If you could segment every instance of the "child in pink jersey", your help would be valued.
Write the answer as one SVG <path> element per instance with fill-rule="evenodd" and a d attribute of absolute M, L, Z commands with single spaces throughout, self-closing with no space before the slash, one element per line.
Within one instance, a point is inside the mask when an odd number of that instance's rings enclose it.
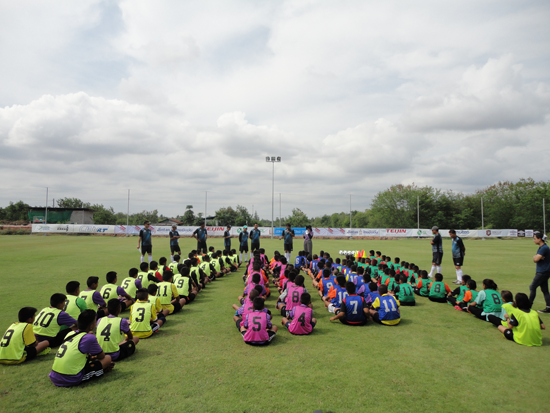
<path fill-rule="evenodd" d="M 260 291 L 257 289 L 253 289 L 246 298 L 244 304 L 240 307 L 234 304 L 233 307 L 236 311 L 233 319 L 236 324 L 239 331 L 243 321 L 249 313 L 254 311 L 253 305 L 253 301 L 255 298 L 260 296 Z"/>
<path fill-rule="evenodd" d="M 300 298 L 300 305 L 293 308 L 290 312 L 291 321 L 287 318 L 283 316 L 282 324 L 287 327 L 290 333 L 296 335 L 307 335 L 311 333 L 316 324 L 317 320 L 313 316 L 311 297 L 309 293 L 303 293 Z"/>
<path fill-rule="evenodd" d="M 267 298 L 267 291 L 264 286 L 259 283 L 260 278 L 260 274 L 257 273 L 252 275 L 252 283 L 251 283 L 246 286 L 242 296 L 239 296 L 238 299 L 241 304 L 244 304 L 246 297 L 249 293 L 251 290 L 255 289 L 256 286 L 260 286 L 262 290 L 260 294 L 261 297 L 266 298 Z"/>
<path fill-rule="evenodd" d="M 279 298 L 280 303 L 277 303 L 277 309 L 281 310 L 281 315 L 284 317 L 289 317 L 289 314 L 292 309 L 300 305 L 300 298 L 302 294 L 308 292 L 304 285 L 304 278 L 302 275 L 298 275 L 293 278 L 293 282 L 289 282 L 286 289 L 283 292 Z M 292 276 L 292 272 L 290 275 Z"/>
<path fill-rule="evenodd" d="M 276 335 L 277 327 L 271 324 L 269 315 L 264 311 L 264 299 L 260 297 L 256 297 L 253 302 L 254 311 L 249 313 L 244 320 L 241 328 L 240 329 L 245 343 L 250 345 L 259 346 L 268 345 Z"/>

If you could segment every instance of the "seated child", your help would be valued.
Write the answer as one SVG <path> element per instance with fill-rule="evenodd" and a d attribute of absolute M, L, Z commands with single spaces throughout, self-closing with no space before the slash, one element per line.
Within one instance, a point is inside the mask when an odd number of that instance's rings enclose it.
<path fill-rule="evenodd" d="M 368 287 L 370 292 L 365 294 L 365 304 L 370 308 L 376 299 L 380 297 L 380 295 L 378 291 L 378 286 L 375 282 L 371 281 L 368 285 Z"/>
<path fill-rule="evenodd" d="M 287 288 L 279 298 L 280 301 L 277 305 L 277 309 L 281 310 L 281 315 L 284 317 L 290 317 L 291 319 L 290 313 L 292 309 L 300 305 L 300 299 L 301 295 L 308 292 L 306 288 L 303 285 L 305 280 L 302 275 L 295 276 L 293 285 L 288 286 Z"/>
<path fill-rule="evenodd" d="M 493 315 L 488 315 L 487 317 L 488 321 L 492 323 L 497 328 L 501 325 L 507 327 L 510 316 L 514 309 L 513 304 L 514 299 L 513 295 L 510 291 L 506 290 L 501 290 L 501 297 L 503 302 L 501 316 L 497 317 Z"/>
<path fill-rule="evenodd" d="M 267 292 L 264 286 L 261 286 L 260 281 L 260 275 L 259 273 L 255 273 L 254 275 L 253 273 L 252 283 L 248 284 L 245 289 L 243 293 L 243 295 L 238 298 L 241 303 L 244 303 L 244 298 L 251 290 L 255 288 L 256 285 L 260 285 L 262 289 L 261 298 L 266 297 L 267 293 Z"/>
<path fill-rule="evenodd" d="M 331 321 L 339 320 L 343 324 L 353 326 L 361 326 L 367 323 L 368 310 L 364 298 L 355 294 L 355 284 L 348 282 L 345 285 L 348 295 L 343 298 L 340 308 L 330 320 Z"/>
<path fill-rule="evenodd" d="M 117 299 L 111 299 L 108 303 L 108 309 L 109 315 L 100 319 L 99 323 L 97 323 L 96 336 L 98 342 L 104 352 L 111 357 L 112 361 L 119 361 L 132 355 L 135 351 L 135 347 L 139 341 L 139 337 L 133 337 L 128 321 L 126 319 L 118 317 L 121 311 L 120 301 Z"/>
<path fill-rule="evenodd" d="M 253 302 L 255 298 L 260 296 L 260 292 L 258 286 L 256 288 L 251 290 L 244 303 L 240 308 L 235 305 L 233 307 L 236 311 L 233 318 L 236 324 L 239 331 L 243 321 L 249 313 L 253 312 L 254 310 Z M 271 312 L 264 307 L 263 311 L 267 313 L 271 318 Z"/>
<path fill-rule="evenodd" d="M 447 301 L 446 297 L 448 293 L 452 293 L 448 285 L 442 281 L 443 279 L 443 275 L 439 273 L 435 273 L 435 281 L 431 282 L 429 288 L 429 300 L 433 302 L 446 303 Z"/>
<path fill-rule="evenodd" d="M 87 309 L 86 301 L 79 296 L 80 292 L 80 283 L 77 281 L 72 281 L 66 284 L 66 288 L 67 296 L 63 310 L 76 320 L 81 312 Z"/>
<path fill-rule="evenodd" d="M 149 270 L 149 264 L 146 262 L 144 262 L 140 264 L 140 270 L 138 273 L 137 277 L 140 281 L 142 285 L 142 288 L 148 288 L 148 286 L 152 283 L 156 283 L 159 281 L 158 280 L 155 276 L 155 272 Z"/>
<path fill-rule="evenodd" d="M 179 299 L 184 299 L 186 304 L 193 302 L 198 292 L 198 289 L 194 282 L 189 275 L 189 268 L 185 267 L 181 267 L 181 274 L 176 274 L 174 278 L 174 284 L 179 294 Z"/>
<path fill-rule="evenodd" d="M 300 296 L 300 305 L 296 306 L 290 311 L 289 318 L 283 317 L 282 320 L 282 325 L 287 327 L 291 334 L 300 335 L 307 335 L 311 333 L 317 322 L 313 315 L 311 297 L 309 293 L 305 292 Z"/>
<path fill-rule="evenodd" d="M 79 315 L 78 322 L 78 329 L 69 333 L 57 352 L 49 377 L 53 384 L 60 387 L 69 387 L 78 385 L 85 381 L 100 377 L 104 374 L 112 370 L 114 366 L 110 356 L 106 355 L 101 348 L 93 332 L 96 326 L 96 312 L 93 310 L 85 310 Z"/>
<path fill-rule="evenodd" d="M 396 287 L 395 292 L 397 298 L 402 306 L 415 306 L 416 303 L 414 294 L 413 289 L 407 282 L 408 277 L 404 274 L 398 275 L 399 281 L 399 285 Z"/>
<path fill-rule="evenodd" d="M 336 313 L 337 310 L 339 310 L 343 300 L 348 294 L 346 288 L 346 277 L 343 275 L 339 275 L 336 279 L 336 285 L 328 292 L 327 296 L 322 298 L 326 307 L 330 313 Z"/>
<path fill-rule="evenodd" d="M 327 295 L 331 288 L 333 288 L 336 283 L 335 277 L 331 274 L 331 270 L 328 268 L 324 268 L 323 273 L 323 278 L 320 279 L 318 286 L 319 294 L 321 297 L 325 297 Z"/>
<path fill-rule="evenodd" d="M 157 319 L 157 314 L 154 305 L 148 302 L 149 293 L 147 289 L 142 288 L 137 291 L 136 296 L 137 301 L 130 307 L 130 329 L 133 336 L 141 339 L 149 337 L 156 333 L 163 324 L 162 320 Z"/>
<path fill-rule="evenodd" d="M 88 288 L 85 290 L 80 292 L 80 296 L 85 302 L 88 309 L 97 309 L 97 317 L 100 318 L 105 315 L 106 307 L 106 303 L 99 292 L 97 290 L 99 282 L 99 277 L 95 276 L 90 276 L 87 280 L 87 284 Z"/>
<path fill-rule="evenodd" d="M 117 279 L 117 273 L 113 271 L 109 271 L 106 276 L 107 283 L 100 289 L 100 294 L 107 303 L 110 299 L 117 298 L 121 301 L 122 307 L 122 311 L 126 310 L 133 303 L 133 299 L 127 294 L 123 288 L 116 285 Z"/>
<path fill-rule="evenodd" d="M 478 318 L 484 321 L 488 321 L 488 315 L 492 315 L 501 318 L 502 308 L 502 299 L 497 290 L 497 284 L 491 279 L 483 279 L 483 290 L 479 292 L 475 300 L 475 304 L 468 305 L 468 311 L 473 314 Z"/>
<path fill-rule="evenodd" d="M 148 295 L 147 302 L 151 304 L 155 310 L 159 319 L 166 323 L 165 317 L 169 314 L 169 309 L 163 309 L 161 303 L 160 299 L 157 294 L 158 294 L 158 284 L 150 284 L 148 288 L 147 287 Z"/>
<path fill-rule="evenodd" d="M 421 278 L 416 280 L 416 286 L 414 289 L 415 294 L 419 295 L 420 296 L 425 297 L 429 296 L 429 289 L 430 281 L 428 276 L 428 272 L 426 270 L 422 270 L 421 273 Z"/>
<path fill-rule="evenodd" d="M 513 309 L 509 317 L 508 326 L 499 326 L 498 329 L 507 339 L 526 346 L 542 346 L 542 335 L 541 330 L 545 329 L 545 326 L 535 311 L 531 309 L 531 303 L 527 295 L 523 293 L 518 293 L 515 297 L 515 301 L 513 305 Z"/>
<path fill-rule="evenodd" d="M 392 295 L 388 294 L 387 287 L 388 286 L 383 285 L 379 286 L 380 297 L 376 298 L 372 306 L 374 308 L 369 311 L 369 318 L 375 322 L 382 325 L 393 326 L 399 324 L 400 318 L 399 302 Z"/>
<path fill-rule="evenodd" d="M 242 336 L 245 343 L 250 345 L 259 346 L 268 345 L 276 335 L 277 327 L 271 324 L 269 315 L 264 311 L 264 299 L 260 297 L 256 297 L 253 302 L 254 311 L 248 314 L 247 315 L 242 324 L 241 331 Z"/>
<path fill-rule="evenodd" d="M 18 322 L 11 324 L 8 328 L 0 341 L 0 364 L 19 364 L 33 359 L 38 355 L 45 355 L 49 353 L 51 349 L 47 340 L 38 343 L 34 335 L 32 322 L 34 322 L 37 309 L 32 307 L 23 307 L 18 314 Z"/>
<path fill-rule="evenodd" d="M 457 302 L 461 302 L 464 297 L 465 294 L 468 289 L 467 283 L 472 278 L 468 275 L 463 275 L 461 283 L 461 285 L 456 288 L 452 292 L 447 295 L 447 302 L 453 306 L 453 307 L 456 306 Z"/>
<path fill-rule="evenodd" d="M 455 309 L 463 311 L 468 312 L 468 306 L 473 303 L 474 303 L 476 298 L 479 293 L 477 290 L 477 284 L 475 280 L 471 279 L 466 283 L 468 288 L 465 292 L 462 301 L 457 301 L 456 306 L 455 304 Z"/>
<path fill-rule="evenodd" d="M 76 328 L 76 320 L 64 311 L 62 310 L 65 305 L 66 295 L 57 293 L 51 296 L 50 301 L 50 307 L 42 309 L 33 324 L 33 328 L 36 339 L 39 343 L 45 340 L 49 342 L 49 347 L 57 347 L 63 342 L 66 336 L 71 330 L 71 328 Z"/>
<path fill-rule="evenodd" d="M 173 314 L 179 312 L 185 304 L 186 300 L 183 298 L 179 298 L 179 294 L 177 289 L 173 282 L 173 273 L 169 270 L 163 271 L 163 281 L 157 284 L 158 290 L 157 295 L 160 300 L 161 305 L 163 310 L 167 310 L 169 314 Z"/>
<path fill-rule="evenodd" d="M 137 289 L 143 288 L 141 281 L 137 278 L 138 272 L 139 272 L 137 268 L 131 268 L 129 271 L 129 276 L 122 281 L 121 286 L 128 295 L 134 300 Z"/>

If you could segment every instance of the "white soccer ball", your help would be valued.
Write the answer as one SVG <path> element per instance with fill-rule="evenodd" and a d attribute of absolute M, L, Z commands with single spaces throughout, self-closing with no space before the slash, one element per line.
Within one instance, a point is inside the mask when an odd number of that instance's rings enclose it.
<path fill-rule="evenodd" d="M 339 252 L 339 255 L 342 255 L 343 253 L 343 252 L 341 249 Z"/>

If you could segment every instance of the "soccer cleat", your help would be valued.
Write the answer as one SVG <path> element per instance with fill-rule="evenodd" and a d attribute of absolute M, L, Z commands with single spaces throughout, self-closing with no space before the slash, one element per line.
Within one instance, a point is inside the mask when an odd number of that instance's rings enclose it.
<path fill-rule="evenodd" d="M 550 308 L 548 307 L 546 307 L 546 308 L 542 310 L 539 310 L 536 312 L 546 314 L 550 314 Z"/>
<path fill-rule="evenodd" d="M 455 309 L 459 311 L 462 311 L 462 308 L 459 306 L 457 305 L 453 307 L 455 308 Z"/>
<path fill-rule="evenodd" d="M 37 354 L 37 356 L 42 356 L 46 355 L 50 353 L 52 349 L 49 347 L 45 348 L 44 350 Z"/>

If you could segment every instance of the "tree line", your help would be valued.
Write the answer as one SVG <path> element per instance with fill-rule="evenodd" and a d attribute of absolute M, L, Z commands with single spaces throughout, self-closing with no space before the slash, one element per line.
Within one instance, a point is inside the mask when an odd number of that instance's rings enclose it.
<path fill-rule="evenodd" d="M 430 186 L 404 185 L 398 184 L 376 194 L 369 209 L 362 211 L 351 211 L 352 228 L 416 228 L 419 222 L 421 228 L 431 228 L 434 224 L 441 228 L 478 229 L 482 227 L 481 203 L 483 198 L 483 224 L 485 229 L 543 229 L 543 199 L 548 200 L 550 196 L 550 181 L 535 181 L 529 178 L 513 182 L 500 182 L 470 194 L 438 189 Z M 317 227 L 350 228 L 350 214 L 346 212 L 327 214 L 316 217 L 309 217 L 300 208 L 294 208 L 289 216 L 276 218 L 275 225 L 290 223 L 293 227 L 303 227 L 310 225 Z M 95 210 L 93 223 L 105 225 L 125 225 L 128 219 L 125 212 L 115 212 L 113 208 L 98 204 L 87 203 L 77 198 L 63 198 L 56 201 L 59 207 L 72 208 L 90 208 Z M 217 225 L 243 226 L 257 223 L 261 226 L 271 226 L 271 220 L 260 218 L 257 213 L 251 214 L 246 207 L 238 205 L 234 208 L 230 206 L 219 208 L 215 213 Z M 22 201 L 18 201 L 0 209 L 0 221 L 7 222 L 28 221 L 27 211 L 31 207 Z M 144 211 L 128 215 L 129 225 L 140 225 L 146 220 L 155 223 L 167 218 L 156 210 Z M 187 226 L 198 225 L 205 220 L 202 213 L 195 214 L 192 205 L 187 205 L 180 215 L 173 217 Z"/>

